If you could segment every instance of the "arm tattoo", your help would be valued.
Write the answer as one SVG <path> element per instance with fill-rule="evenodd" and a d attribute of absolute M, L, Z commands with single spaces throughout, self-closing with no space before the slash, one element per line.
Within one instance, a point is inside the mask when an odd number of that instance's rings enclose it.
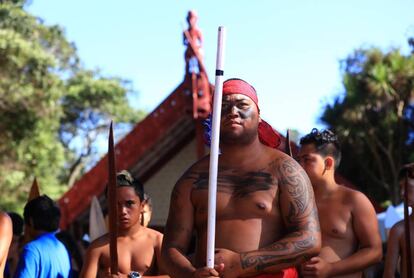
<path fill-rule="evenodd" d="M 291 159 L 284 159 L 278 162 L 279 165 L 274 165 L 277 174 L 280 180 L 280 191 L 285 191 L 286 190 L 291 200 L 289 204 L 288 216 L 286 218 L 288 226 L 293 225 L 297 225 L 297 222 L 302 220 L 303 217 L 307 217 L 309 209 L 313 201 L 313 193 L 307 177 L 304 171 Z M 273 162 L 277 163 L 278 161 Z"/>
<path fill-rule="evenodd" d="M 289 264 L 294 265 L 311 257 L 309 251 L 313 249 L 319 241 L 320 237 L 320 231 L 316 205 L 315 205 L 313 192 L 308 178 L 305 172 L 290 158 L 281 158 L 274 161 L 269 165 L 271 170 L 278 180 L 280 195 L 279 203 L 281 208 L 287 211 L 282 213 L 287 230 L 285 235 L 278 241 L 268 246 L 257 251 L 247 252 L 241 254 L 241 262 L 242 268 L 253 268 L 258 271 L 280 264 Z"/>
<path fill-rule="evenodd" d="M 255 270 L 260 271 L 262 271 L 269 267 L 271 267 L 275 265 L 275 258 L 279 258 L 277 261 L 278 264 L 294 264 L 298 261 L 303 260 L 307 260 L 311 257 L 305 254 L 302 254 L 290 257 L 291 258 L 281 258 L 277 257 L 273 255 L 267 255 L 252 257 L 248 258 L 244 260 L 243 257 L 244 256 L 242 253 L 242 262 L 243 262 L 242 266 L 243 268 L 247 268 L 253 266 L 255 266 Z"/>

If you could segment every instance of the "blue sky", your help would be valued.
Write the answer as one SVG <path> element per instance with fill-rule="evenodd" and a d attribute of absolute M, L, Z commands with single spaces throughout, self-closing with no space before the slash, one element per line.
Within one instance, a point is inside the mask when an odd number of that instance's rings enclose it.
<path fill-rule="evenodd" d="M 184 47 L 182 43 L 182 30 L 188 10 L 195 9 L 199 16 L 198 26 L 203 30 L 206 67 L 212 83 L 215 64 L 218 25 L 227 27 L 226 55 L 224 68 L 225 78 L 240 77 L 251 83 L 257 89 L 262 117 L 282 133 L 288 128 L 298 129 L 301 133 L 308 133 L 313 126 L 322 127 L 318 120 L 324 105 L 342 92 L 339 62 L 357 48 L 375 46 L 385 50 L 396 46 L 407 52 L 407 35 L 414 32 L 414 0 L 350 0 L 344 1 L 324 0 L 278 1 L 274 0 L 204 1 L 74 0 L 34 0 L 27 8 L 31 13 L 44 19 L 46 24 L 58 24 L 64 27 L 68 39 L 76 44 L 81 59 L 87 68 L 100 70 L 105 76 L 117 76 L 131 80 L 138 96 L 131 99 L 133 106 L 151 111 L 184 79 Z"/>

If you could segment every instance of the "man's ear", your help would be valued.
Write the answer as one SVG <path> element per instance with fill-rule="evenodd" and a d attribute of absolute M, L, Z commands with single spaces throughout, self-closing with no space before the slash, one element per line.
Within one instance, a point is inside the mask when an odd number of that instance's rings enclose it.
<path fill-rule="evenodd" d="M 334 170 L 335 165 L 335 161 L 334 161 L 333 157 L 329 156 L 325 158 L 325 169 L 328 170 Z"/>

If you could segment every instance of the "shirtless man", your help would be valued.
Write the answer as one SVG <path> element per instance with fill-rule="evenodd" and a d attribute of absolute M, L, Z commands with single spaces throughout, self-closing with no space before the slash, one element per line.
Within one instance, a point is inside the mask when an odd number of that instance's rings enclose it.
<path fill-rule="evenodd" d="M 119 273 L 116 277 L 170 277 L 167 275 L 162 275 L 165 273 L 160 265 L 161 248 L 163 235 L 156 231 L 145 227 L 140 224 L 140 217 L 143 207 L 144 193 L 142 184 L 133 178 L 128 172 L 124 170 L 117 174 L 118 222 L 118 237 L 117 242 L 119 266 Z M 112 277 L 110 273 L 109 233 L 92 242 L 87 251 L 85 260 L 80 277 L 92 278 L 105 276 Z"/>
<path fill-rule="evenodd" d="M 12 222 L 9 216 L 4 212 L 0 212 L 0 278 L 4 277 L 3 276 L 4 271 L 9 249 L 12 239 L 13 235 L 12 226 Z"/>
<path fill-rule="evenodd" d="M 340 162 L 341 155 L 336 135 L 332 131 L 326 130 L 321 132 L 314 128 L 311 133 L 302 138 L 300 142 L 301 148 L 298 156 L 299 162 L 303 167 L 311 180 L 315 195 L 322 235 L 322 248 L 320 254 L 302 265 L 302 276 L 307 277 L 361 277 L 361 272 L 367 267 L 380 261 L 382 254 L 381 240 L 375 211 L 371 203 L 364 194 L 337 184 L 334 177 L 335 170 Z"/>
<path fill-rule="evenodd" d="M 406 263 L 407 261 L 405 233 L 404 224 L 404 219 L 394 225 L 390 231 L 388 240 L 384 274 L 383 278 L 394 278 L 397 270 L 398 262 L 400 263 L 401 277 L 403 278 L 407 278 L 407 267 Z M 414 162 L 405 166 L 400 173 L 399 179 L 402 192 L 405 190 L 405 184 L 407 181 L 408 197 L 407 203 L 409 207 L 414 208 Z M 409 216 L 410 230 L 410 236 L 411 250 L 414 250 L 414 212 Z M 412 259 L 414 255 L 413 251 L 411 251 Z"/>
<path fill-rule="evenodd" d="M 319 226 L 312 188 L 306 173 L 293 159 L 274 148 L 279 144 L 280 139 L 270 126 L 260 118 L 257 96 L 254 88 L 245 81 L 238 79 L 230 79 L 223 83 L 223 102 L 222 107 L 219 166 L 217 184 L 218 188 L 217 197 L 215 269 L 206 267 L 207 208 L 209 156 L 203 158 L 190 167 L 178 181 L 173 189 L 162 254 L 168 273 L 174 278 L 222 277 L 226 278 L 245 277 L 298 277 L 293 266 L 318 253 L 320 248 L 320 237 Z M 186 257 L 193 231 L 197 235 L 196 248 L 193 262 Z"/>

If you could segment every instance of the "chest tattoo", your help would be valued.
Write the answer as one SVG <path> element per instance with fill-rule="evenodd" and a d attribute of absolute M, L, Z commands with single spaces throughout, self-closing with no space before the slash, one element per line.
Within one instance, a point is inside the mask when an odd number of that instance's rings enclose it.
<path fill-rule="evenodd" d="M 258 170 L 260 171 L 245 172 L 241 173 L 233 170 L 219 170 L 218 177 L 217 186 L 218 192 L 231 194 L 234 197 L 241 198 L 245 197 L 250 194 L 259 191 L 266 191 L 276 184 L 276 183 L 271 174 L 267 172 Z M 207 190 L 208 188 L 209 177 L 208 172 L 192 172 L 188 177 L 193 180 L 193 188 L 197 190 Z"/>

